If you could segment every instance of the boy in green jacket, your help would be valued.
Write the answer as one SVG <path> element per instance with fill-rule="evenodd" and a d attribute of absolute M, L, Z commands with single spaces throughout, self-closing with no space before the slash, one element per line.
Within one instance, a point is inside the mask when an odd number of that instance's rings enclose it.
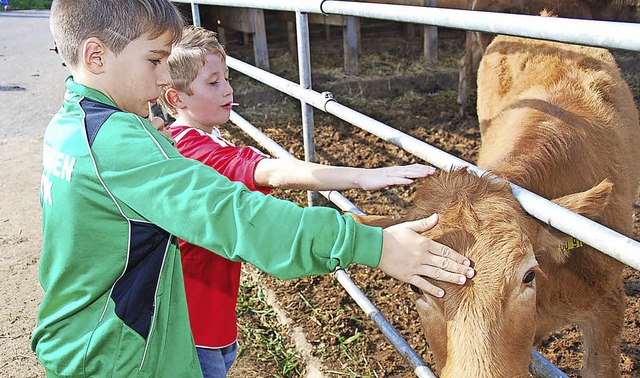
<path fill-rule="evenodd" d="M 281 279 L 332 272 L 337 265 L 345 267 L 352 263 L 378 267 L 391 276 L 437 295 L 439 290 L 423 278 L 436 276 L 448 282 L 462 282 L 474 274 L 465 258 L 446 247 L 416 234 L 434 226 L 436 217 L 400 225 L 383 230 L 356 224 L 353 219 L 328 208 L 305 208 L 248 190 L 241 184 L 231 182 L 203 164 L 182 157 L 169 141 L 147 121 L 148 102 L 158 98 L 169 77 L 165 64 L 173 43 L 180 40 L 183 22 L 179 12 L 168 0 L 53 0 L 51 11 L 51 27 L 55 42 L 72 75 L 66 81 L 67 90 L 62 107 L 47 127 L 44 139 L 41 190 L 43 241 L 39 275 L 44 294 L 31 344 L 49 377 L 198 377 L 202 376 L 190 330 L 177 240 L 177 236 L 233 260 L 247 262 Z"/>

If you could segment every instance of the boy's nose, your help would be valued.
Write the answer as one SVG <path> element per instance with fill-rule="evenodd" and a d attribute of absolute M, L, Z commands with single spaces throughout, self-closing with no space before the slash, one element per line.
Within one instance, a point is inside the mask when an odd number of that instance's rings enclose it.
<path fill-rule="evenodd" d="M 166 65 L 161 65 L 158 69 L 157 85 L 160 87 L 164 87 L 169 85 L 170 83 L 170 76 L 167 68 Z"/>

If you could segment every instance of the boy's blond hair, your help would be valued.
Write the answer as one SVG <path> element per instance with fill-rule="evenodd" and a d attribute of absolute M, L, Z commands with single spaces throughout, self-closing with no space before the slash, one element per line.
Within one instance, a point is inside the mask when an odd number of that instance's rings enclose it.
<path fill-rule="evenodd" d="M 182 39 L 173 46 L 172 51 L 167 61 L 168 69 L 172 82 L 171 87 L 181 92 L 191 95 L 192 93 L 190 86 L 197 76 L 199 71 L 206 63 L 206 56 L 209 54 L 219 54 L 224 62 L 226 59 L 226 52 L 216 37 L 216 33 L 205 28 L 192 26 L 188 26 L 183 29 Z M 169 104 L 164 95 L 159 99 L 162 106 L 169 114 L 174 115 L 177 113 L 175 108 Z"/>
<path fill-rule="evenodd" d="M 132 41 L 144 35 L 151 39 L 156 38 L 168 31 L 173 34 L 173 43 L 180 39 L 184 21 L 178 9 L 169 0 L 54 0 L 51 7 L 50 26 L 55 43 L 62 58 L 69 67 L 77 67 L 79 61 L 78 50 L 83 42 L 88 38 L 95 37 L 101 40 L 114 54 L 118 54 Z"/>

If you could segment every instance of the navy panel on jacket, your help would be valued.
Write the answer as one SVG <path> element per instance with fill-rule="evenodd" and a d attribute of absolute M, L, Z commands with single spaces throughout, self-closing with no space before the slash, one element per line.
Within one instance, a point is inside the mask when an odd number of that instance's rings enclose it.
<path fill-rule="evenodd" d="M 154 224 L 134 221 L 130 221 L 131 235 L 129 256 L 126 271 L 116 284 L 111 296 L 115 303 L 115 311 L 117 315 L 126 324 L 146 339 L 148 335 L 154 311 L 154 303 L 156 290 L 164 258 L 170 239 L 170 234 Z"/>
<path fill-rule="evenodd" d="M 94 101 L 90 99 L 85 98 L 80 101 L 80 105 L 85 113 L 85 126 L 89 145 L 91 147 L 99 130 L 107 119 L 114 113 L 122 110 L 109 105 Z"/>

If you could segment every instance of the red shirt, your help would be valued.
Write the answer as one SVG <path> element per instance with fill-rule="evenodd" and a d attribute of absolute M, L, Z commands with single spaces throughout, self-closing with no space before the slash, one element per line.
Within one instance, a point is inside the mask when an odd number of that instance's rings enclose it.
<path fill-rule="evenodd" d="M 179 240 L 183 267 L 186 293 L 190 322 L 196 347 L 222 348 L 232 344 L 237 338 L 236 307 L 240 279 L 241 263 L 225 259 L 201 247 Z M 199 161 L 211 167 L 231 180 L 241 182 L 253 191 L 259 191 L 265 194 L 270 192 L 271 187 L 256 187 L 254 180 L 254 174 L 257 163 L 268 156 L 251 147 L 237 147 L 222 137 L 218 129 L 214 128 L 211 134 L 192 127 L 172 125 L 169 129 L 180 153 L 185 157 Z"/>

